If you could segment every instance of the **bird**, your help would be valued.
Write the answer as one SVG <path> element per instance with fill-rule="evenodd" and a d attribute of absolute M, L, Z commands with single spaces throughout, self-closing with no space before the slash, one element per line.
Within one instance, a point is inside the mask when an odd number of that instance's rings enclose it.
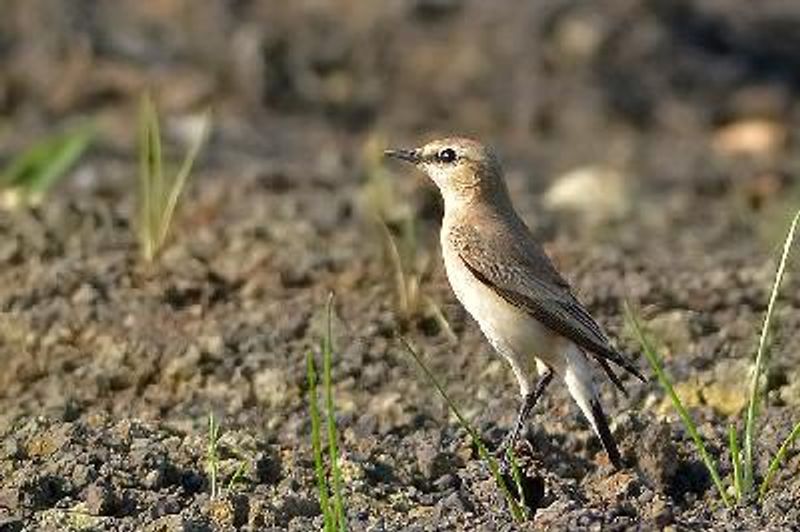
<path fill-rule="evenodd" d="M 618 366 L 644 382 L 644 378 L 631 359 L 614 348 L 605 332 L 576 297 L 567 281 L 562 277 L 513 206 L 498 158 L 489 147 L 469 138 L 452 137 L 434 140 L 418 148 L 385 150 L 385 156 L 411 163 L 431 179 L 443 197 L 444 209 L 440 233 L 442 256 L 448 281 L 461 304 L 477 323 L 494 350 L 505 358 L 517 379 L 522 399 L 515 423 L 496 451 L 505 458 L 505 450 L 514 448 L 532 410 L 555 376 L 562 378 L 570 394 L 600 440 L 614 469 L 621 470 L 624 465 L 600 401 L 593 375 L 592 361 L 596 362 L 618 389 L 625 393 L 623 382 L 611 366 Z"/>

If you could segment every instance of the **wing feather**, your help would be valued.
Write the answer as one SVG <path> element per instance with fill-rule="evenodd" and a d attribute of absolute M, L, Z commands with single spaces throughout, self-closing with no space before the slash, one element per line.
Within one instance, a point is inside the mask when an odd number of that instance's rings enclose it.
<path fill-rule="evenodd" d="M 483 238 L 473 226 L 460 226 L 451 230 L 448 238 L 469 271 L 478 279 L 510 303 L 527 312 L 550 329 L 571 340 L 595 357 L 614 383 L 619 386 L 619 380 L 605 361 L 613 362 L 641 380 L 646 380 L 631 361 L 612 347 L 608 339 L 598 324 L 570 291 L 568 283 L 559 275 L 546 255 L 532 238 L 523 247 L 516 245 L 504 246 L 502 250 L 496 248 L 503 243 L 500 239 Z M 493 259 L 499 255 L 504 257 L 502 264 Z"/>

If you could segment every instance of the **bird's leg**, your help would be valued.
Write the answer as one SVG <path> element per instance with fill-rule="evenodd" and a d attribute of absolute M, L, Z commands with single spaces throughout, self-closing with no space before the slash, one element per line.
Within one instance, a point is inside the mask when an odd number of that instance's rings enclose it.
<path fill-rule="evenodd" d="M 507 465 L 505 462 L 507 457 L 506 450 L 513 449 L 524 427 L 526 421 L 530 413 L 544 392 L 554 375 L 553 369 L 548 368 L 545 373 L 541 376 L 534 390 L 525 396 L 519 411 L 515 425 L 498 448 L 496 454 L 501 460 L 505 469 Z"/>

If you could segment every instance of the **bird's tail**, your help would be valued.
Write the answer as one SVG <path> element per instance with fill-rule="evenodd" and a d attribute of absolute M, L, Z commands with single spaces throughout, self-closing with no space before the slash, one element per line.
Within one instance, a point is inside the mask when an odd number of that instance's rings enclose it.
<path fill-rule="evenodd" d="M 624 467 L 615 441 L 610 431 L 606 417 L 598 398 L 592 378 L 591 368 L 585 355 L 577 346 L 571 344 L 565 354 L 567 361 L 566 368 L 564 372 L 564 379 L 570 393 L 594 429 L 607 453 L 610 461 L 618 471 Z"/>

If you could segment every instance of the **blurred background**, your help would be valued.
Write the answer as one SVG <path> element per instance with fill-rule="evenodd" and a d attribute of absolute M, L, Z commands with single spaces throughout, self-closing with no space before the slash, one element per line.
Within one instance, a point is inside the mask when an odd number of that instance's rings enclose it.
<path fill-rule="evenodd" d="M 435 241 L 440 209 L 437 193 L 414 170 L 382 161 L 383 148 L 415 146 L 441 135 L 470 135 L 494 146 L 503 161 L 515 204 L 592 307 L 613 330 L 621 330 L 621 301 L 628 298 L 658 310 L 679 309 L 679 337 L 718 331 L 711 344 L 691 343 L 695 352 L 745 355 L 748 350 L 727 341 L 749 338 L 764 303 L 771 267 L 765 260 L 777 248 L 800 197 L 796 97 L 800 82 L 800 4 L 778 0 L 575 1 L 359 0 L 4 0 L 0 22 L 0 167 L 11 173 L 19 156 L 47 137 L 92 123 L 95 131 L 90 147 L 67 169 L 39 208 L 0 218 L 0 261 L 6 262 L 2 308 L 14 316 L 6 332 L 9 359 L 36 377 L 56 359 L 83 366 L 81 356 L 124 340 L 119 352 L 134 373 L 95 365 L 96 389 L 72 395 L 59 384 L 43 386 L 45 399 L 10 372 L 7 385 L 30 391 L 32 399 L 13 406 L 34 412 L 44 403 L 63 408 L 73 402 L 150 416 L 152 404 L 198 419 L 211 404 L 245 416 L 265 416 L 275 423 L 294 422 L 270 387 L 285 391 L 288 374 L 296 377 L 292 406 L 298 406 L 304 376 L 303 355 L 317 340 L 314 317 L 330 289 L 346 293 L 342 311 L 363 328 L 378 368 L 389 343 L 382 334 L 400 324 L 440 342 L 447 317 L 460 334 L 465 320 L 444 282 Z M 210 137 L 200 153 L 160 264 L 161 278 L 141 274 L 136 256 L 137 223 L 140 98 L 148 90 L 159 111 L 166 153 L 175 162 L 197 136 L 207 108 L 213 115 Z M 163 367 L 193 367 L 196 355 L 210 352 L 213 361 L 204 372 L 163 376 Z M 352 360 L 352 390 L 384 385 L 385 378 L 363 381 L 361 354 Z M 163 379 L 205 383 L 164 393 Z M 232 379 L 256 388 L 255 397 L 226 385 Z M 128 390 L 131 401 L 114 399 L 107 386 Z M 38 353 L 44 361 L 34 365 L 24 352 Z M 466 351 L 464 364 L 481 366 Z M 390 233 L 371 223 L 377 215 Z M 260 408 L 240 410 L 249 400 Z"/>
<path fill-rule="evenodd" d="M 454 300 L 438 259 L 439 195 L 414 169 L 383 161 L 383 148 L 417 146 L 442 135 L 469 135 L 495 147 L 503 163 L 514 203 L 588 306 L 622 349 L 636 357 L 641 350 L 622 321 L 624 300 L 640 309 L 682 397 L 717 443 L 745 406 L 747 380 L 775 268 L 772 259 L 800 202 L 800 2 L 793 0 L 533 0 L 2 0 L 0 10 L 0 425 L 0 529 L 7 507 L 19 524 L 37 514 L 39 529 L 66 529 L 65 520 L 91 513 L 137 530 L 168 516 L 211 525 L 320 529 L 310 448 L 306 355 L 319 353 L 328 294 L 334 290 L 334 390 L 351 519 L 395 531 L 417 523 L 436 530 L 442 518 L 465 528 L 479 515 L 487 529 L 503 528 L 495 495 L 463 434 L 395 339 L 398 329 L 417 344 L 452 396 L 491 444 L 499 442 L 519 406 L 513 377 Z M 599 445 L 560 387 L 552 386 L 531 429 L 535 449 L 526 466 L 537 476 L 537 524 L 559 530 L 605 524 L 662 529 L 678 516 L 688 528 L 765 528 L 756 510 L 746 526 L 719 505 L 681 427 L 663 421 L 671 409 L 654 382 L 631 384 L 630 398 L 603 387 L 603 400 L 623 449 L 648 476 L 608 482 Z M 777 448 L 800 407 L 800 291 L 796 277 L 779 300 L 765 406 L 767 447 Z M 179 203 L 153 229 L 143 208 L 154 189 L 139 174 L 153 174 L 157 135 L 142 135 L 143 116 L 160 117 L 167 176 L 191 147 L 201 147 Z M 236 512 L 214 513 L 205 504 L 216 496 L 203 466 L 214 414 L 223 427 L 222 476 L 232 483 L 243 470 Z M 796 522 L 797 490 L 777 489 L 769 524 Z M 197 145 L 208 108 L 213 118 L 207 141 Z M 141 99 L 148 91 L 158 112 L 148 115 Z M 172 185 L 152 195 L 161 202 Z"/>
<path fill-rule="evenodd" d="M 387 143 L 417 144 L 440 134 L 458 133 L 477 137 L 495 145 L 510 169 L 522 172 L 536 189 L 581 164 L 612 165 L 632 180 L 657 187 L 727 187 L 755 178 L 757 187 L 778 187 L 795 178 L 791 130 L 798 119 L 795 96 L 800 78 L 800 11 L 792 1 L 649 1 L 613 0 L 602 4 L 565 0 L 476 2 L 460 0 L 325 1 L 211 0 L 200 3 L 187 0 L 4 0 L 0 30 L 0 157 L 8 158 L 37 135 L 87 115 L 98 122 L 101 132 L 94 159 L 125 158 L 135 138 L 133 124 L 138 96 L 148 87 L 179 137 L 181 124 L 209 105 L 215 110 L 215 144 L 205 161 L 223 164 L 280 159 L 324 167 L 350 165 L 360 143 L 376 133 Z M 102 180 L 114 179 L 104 168 Z"/>

